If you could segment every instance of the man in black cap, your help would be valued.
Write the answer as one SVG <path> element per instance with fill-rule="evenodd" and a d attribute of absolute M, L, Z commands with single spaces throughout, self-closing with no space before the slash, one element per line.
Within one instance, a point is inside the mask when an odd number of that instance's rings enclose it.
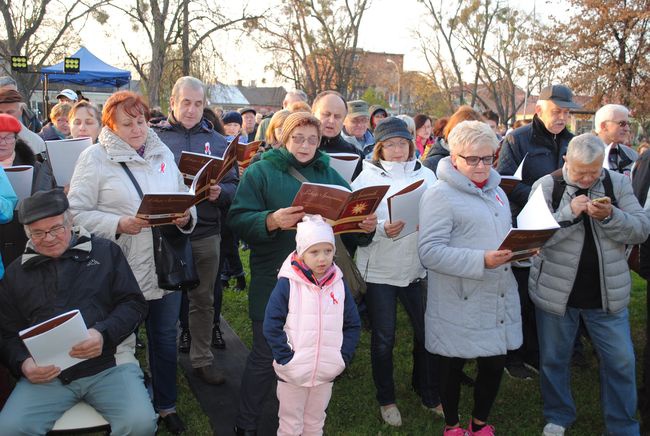
<path fill-rule="evenodd" d="M 156 416 L 143 381 L 143 375 L 134 356 L 135 337 L 133 332 L 146 316 L 147 306 L 136 280 L 120 248 L 114 242 L 92 236 L 82 227 L 73 227 L 66 196 L 61 190 L 39 191 L 21 202 L 18 209 L 19 219 L 30 239 L 24 254 L 8 267 L 0 289 L 0 326 L 3 338 L 0 356 L 5 364 L 19 380 L 0 414 L 0 433 L 5 434 L 46 434 L 62 414 L 81 400 L 90 404 L 109 422 L 113 434 L 150 435 L 156 431 Z M 19 337 L 19 331 L 75 309 L 79 310 L 88 329 L 88 338 L 72 347 L 68 355 L 84 360 L 62 371 L 54 365 L 38 366 Z"/>
<path fill-rule="evenodd" d="M 568 144 L 574 135 L 566 128 L 570 115 L 570 110 L 581 107 L 574 102 L 572 91 L 566 85 L 551 85 L 542 89 L 535 107 L 535 114 L 531 123 L 515 130 L 506 136 L 501 149 L 497 169 L 501 175 L 513 175 L 524 158 L 522 180 L 508 195 L 513 217 L 517 216 L 528 200 L 532 185 L 540 178 L 562 167 Z M 528 295 L 528 281 L 530 266 L 528 261 L 513 263 L 513 272 L 518 283 L 520 300 L 522 306 L 523 344 L 520 349 L 509 353 L 505 371 L 512 377 L 522 379 L 532 379 L 539 366 L 539 355 L 534 307 Z"/>
<path fill-rule="evenodd" d="M 242 117 L 243 122 L 242 127 L 246 134 L 248 135 L 247 138 L 242 138 L 242 143 L 244 139 L 248 143 L 254 141 L 258 125 L 257 127 L 255 118 L 257 113 L 252 107 L 239 108 L 239 112 Z"/>

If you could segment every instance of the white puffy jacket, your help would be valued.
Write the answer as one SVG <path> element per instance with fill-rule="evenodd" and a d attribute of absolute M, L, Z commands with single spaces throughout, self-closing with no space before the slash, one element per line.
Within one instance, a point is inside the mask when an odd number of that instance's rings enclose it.
<path fill-rule="evenodd" d="M 419 278 L 424 278 L 426 274 L 425 268 L 421 264 L 418 253 L 418 231 L 395 241 L 387 236 L 383 226 L 389 219 L 387 198 L 413 183 L 419 180 L 424 180 L 427 188 L 431 187 L 436 180 L 435 174 L 416 160 L 412 160 L 402 163 L 381 161 L 377 164 L 370 161 L 364 161 L 362 171 L 352 184 L 352 188 L 356 190 L 368 186 L 389 184 L 390 188 L 376 211 L 378 222 L 375 235 L 371 243 L 365 247 L 359 247 L 356 254 L 356 264 L 366 282 L 404 287 Z"/>
<path fill-rule="evenodd" d="M 144 193 L 163 192 L 183 192 L 187 190 L 170 150 L 158 137 L 153 130 L 149 129 L 145 145 L 144 157 L 140 157 L 136 151 L 105 126 L 99 136 L 99 142 L 86 149 L 79 157 L 70 185 L 68 197 L 75 224 L 82 226 L 92 233 L 115 242 L 121 247 L 132 269 L 145 298 L 149 300 L 162 298 L 168 291 L 158 288 L 153 253 L 153 241 L 150 228 L 145 228 L 137 235 L 122 234 L 116 237 L 119 219 L 123 216 L 135 216 L 141 202 L 139 194 L 119 162 L 126 162 Z M 191 208 L 191 228 L 182 231 L 190 234 L 196 222 L 195 207 Z"/>

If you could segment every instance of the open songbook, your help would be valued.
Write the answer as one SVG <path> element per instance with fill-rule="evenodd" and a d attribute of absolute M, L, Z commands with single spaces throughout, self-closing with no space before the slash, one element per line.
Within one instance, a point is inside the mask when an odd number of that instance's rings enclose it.
<path fill-rule="evenodd" d="M 409 185 L 403 189 L 387 198 L 390 223 L 402 220 L 405 224 L 398 237 L 394 238 L 396 240 L 418 231 L 419 219 L 419 206 L 420 200 L 426 189 L 423 179 Z"/>
<path fill-rule="evenodd" d="M 17 196 L 19 201 L 31 196 L 34 167 L 27 165 L 19 165 L 5 168 L 3 168 Z"/>
<path fill-rule="evenodd" d="M 509 194 L 520 181 L 521 183 L 522 177 L 523 167 L 527 154 L 526 154 L 522 160 L 514 174 L 512 176 L 504 175 L 500 175 L 501 179 L 500 186 L 506 194 Z"/>
<path fill-rule="evenodd" d="M 176 219 L 182 217 L 187 209 L 207 199 L 209 195 L 210 186 L 221 182 L 237 161 L 237 148 L 239 135 L 230 142 L 222 157 L 220 157 L 183 151 L 179 163 L 179 170 L 183 176 L 185 182 L 190 188 L 188 192 L 146 193 L 135 216 L 146 220 L 153 225 L 161 225 L 170 224 Z"/>
<path fill-rule="evenodd" d="M 87 137 L 81 138 L 49 141 L 45 141 L 49 163 L 58 186 L 64 186 L 69 184 L 71 180 L 77 160 L 80 155 L 84 150 L 92 145 L 92 139 Z"/>
<path fill-rule="evenodd" d="M 19 332 L 19 336 L 23 341 L 35 362 L 39 366 L 45 366 L 54 365 L 63 370 L 68 368 L 84 360 L 72 357 L 68 354 L 74 346 L 90 337 L 82 316 L 79 310 L 72 310 Z"/>
<path fill-rule="evenodd" d="M 511 261 L 515 261 L 525 259 L 535 254 L 560 227 L 550 211 L 545 200 L 541 186 L 539 185 L 517 217 L 517 224 L 518 228 L 510 230 L 506 237 L 499 247 L 499 250 L 509 249 L 514 253 Z"/>
<path fill-rule="evenodd" d="M 306 214 L 319 214 L 331 224 L 335 234 L 358 232 L 364 232 L 358 226 L 365 218 L 376 210 L 389 188 L 389 185 L 382 185 L 366 187 L 352 192 L 343 186 L 304 182 L 296 195 L 291 206 L 303 206 Z"/>
<path fill-rule="evenodd" d="M 352 177 L 357 166 L 360 156 L 356 154 L 352 153 L 329 153 L 330 161 L 330 167 L 336 171 L 349 183 L 351 183 Z"/>

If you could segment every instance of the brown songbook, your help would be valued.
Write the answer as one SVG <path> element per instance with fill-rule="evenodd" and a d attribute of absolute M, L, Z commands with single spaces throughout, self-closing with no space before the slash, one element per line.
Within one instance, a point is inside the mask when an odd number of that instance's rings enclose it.
<path fill-rule="evenodd" d="M 243 169 L 247 168 L 250 165 L 252 157 L 256 154 L 260 147 L 263 141 L 254 141 L 247 144 L 237 144 L 237 161 L 240 168 Z"/>
<path fill-rule="evenodd" d="M 389 188 L 389 185 L 382 185 L 366 187 L 353 192 L 342 186 L 304 182 L 296 195 L 291 206 L 303 206 L 306 214 L 319 214 L 331 224 L 335 234 L 358 232 L 365 232 L 359 228 L 359 223 L 376 210 Z"/>
<path fill-rule="evenodd" d="M 211 184 L 219 183 L 233 166 L 237 160 L 239 143 L 238 145 L 239 134 L 229 144 L 221 157 L 191 152 L 183 151 L 179 160 L 178 166 L 179 170 L 183 176 L 186 185 L 191 186 L 194 179 L 199 171 L 208 163 L 213 162 L 208 173 Z"/>

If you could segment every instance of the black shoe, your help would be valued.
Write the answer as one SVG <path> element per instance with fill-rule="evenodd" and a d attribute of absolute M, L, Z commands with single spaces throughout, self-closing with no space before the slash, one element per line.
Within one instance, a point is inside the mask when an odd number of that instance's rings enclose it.
<path fill-rule="evenodd" d="M 173 412 L 163 417 L 160 417 L 159 420 L 163 422 L 168 432 L 172 434 L 177 435 L 184 433 L 186 430 L 185 424 L 183 422 L 176 412 Z"/>
<path fill-rule="evenodd" d="M 219 326 L 215 325 L 213 329 L 212 340 L 212 347 L 216 348 L 217 349 L 224 349 L 226 348 L 226 344 Z"/>
<path fill-rule="evenodd" d="M 210 365 L 193 369 L 194 374 L 204 382 L 204 383 L 212 385 L 219 385 L 224 384 L 226 380 L 222 372 L 215 369 Z"/>
<path fill-rule="evenodd" d="M 229 280 L 221 279 L 221 285 L 224 290 L 228 288 L 229 288 Z"/>
<path fill-rule="evenodd" d="M 238 436 L 257 436 L 257 434 L 256 430 L 248 430 L 242 429 L 235 425 L 234 430 L 235 435 Z"/>
<path fill-rule="evenodd" d="M 505 366 L 504 370 L 511 378 L 523 380 L 532 380 L 536 374 L 532 371 L 522 363 L 517 363 L 515 364 L 509 364 Z"/>
<path fill-rule="evenodd" d="M 244 291 L 246 288 L 246 279 L 244 275 L 236 277 L 236 284 L 235 289 L 238 291 Z"/>
<path fill-rule="evenodd" d="M 191 345 L 191 336 L 189 330 L 183 329 L 181 332 L 179 340 L 178 351 L 185 354 L 189 353 Z"/>
<path fill-rule="evenodd" d="M 469 387 L 473 387 L 474 385 L 474 379 L 473 379 L 464 372 L 462 372 L 461 377 L 461 384 Z"/>
<path fill-rule="evenodd" d="M 139 336 L 136 335 L 136 344 L 135 346 L 136 350 L 144 350 L 146 347 L 145 343 L 140 340 Z"/>

